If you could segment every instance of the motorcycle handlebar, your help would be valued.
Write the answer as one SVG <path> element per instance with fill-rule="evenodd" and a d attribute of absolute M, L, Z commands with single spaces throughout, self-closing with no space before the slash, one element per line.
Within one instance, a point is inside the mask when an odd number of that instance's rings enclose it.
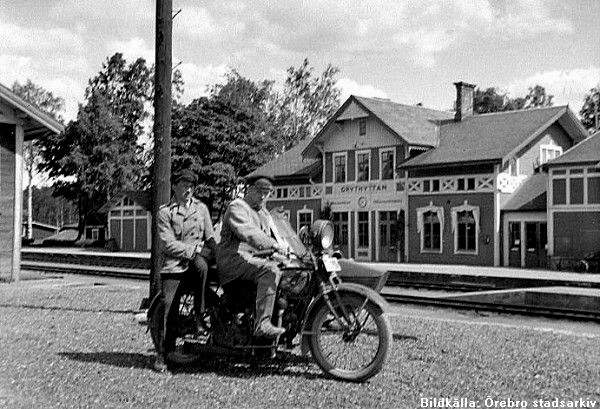
<path fill-rule="evenodd" d="M 275 251 L 274 249 L 269 249 L 265 250 L 260 250 L 252 253 L 252 256 L 259 257 L 267 257 L 272 255 L 276 252 Z"/>

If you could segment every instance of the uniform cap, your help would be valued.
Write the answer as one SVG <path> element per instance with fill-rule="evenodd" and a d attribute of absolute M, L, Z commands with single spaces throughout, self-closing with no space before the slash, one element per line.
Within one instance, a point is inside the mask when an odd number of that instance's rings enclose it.
<path fill-rule="evenodd" d="M 177 184 L 178 182 L 183 180 L 189 182 L 193 184 L 197 184 L 198 179 L 196 173 L 188 169 L 182 169 L 174 174 L 172 177 L 172 184 Z"/>

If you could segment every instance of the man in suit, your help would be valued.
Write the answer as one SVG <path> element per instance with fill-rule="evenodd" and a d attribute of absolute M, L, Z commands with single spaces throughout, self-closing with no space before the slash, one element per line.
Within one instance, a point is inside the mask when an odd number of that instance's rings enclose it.
<path fill-rule="evenodd" d="M 274 338 L 283 333 L 286 329 L 272 325 L 271 321 L 276 295 L 277 288 L 282 274 L 276 263 L 267 259 L 254 256 L 254 252 L 269 249 L 285 254 L 288 250 L 287 245 L 276 240 L 271 233 L 272 219 L 265 206 L 268 198 L 273 191 L 273 184 L 271 178 L 260 176 L 247 180 L 247 191 L 243 199 L 235 199 L 229 205 L 224 216 L 220 242 L 217 248 L 217 263 L 221 284 L 226 284 L 235 280 L 242 280 L 256 283 L 257 287 L 255 306 L 256 316 L 255 336 L 270 338 Z"/>
<path fill-rule="evenodd" d="M 156 370 L 162 372 L 166 370 L 165 357 L 165 336 L 167 325 L 167 317 L 174 299 L 177 289 L 181 283 L 192 286 L 194 290 L 194 295 L 196 315 L 200 317 L 204 309 L 204 294 L 209 262 L 213 258 L 216 245 L 211 218 L 207 207 L 193 196 L 194 190 L 197 183 L 197 175 L 189 169 L 183 169 L 172 176 L 172 187 L 173 195 L 169 204 L 161 206 L 158 215 L 158 230 L 162 246 L 161 253 L 163 257 L 163 264 L 160 272 L 161 278 L 162 293 L 164 298 L 165 312 L 163 319 L 162 338 L 157 350 L 155 365 Z"/>

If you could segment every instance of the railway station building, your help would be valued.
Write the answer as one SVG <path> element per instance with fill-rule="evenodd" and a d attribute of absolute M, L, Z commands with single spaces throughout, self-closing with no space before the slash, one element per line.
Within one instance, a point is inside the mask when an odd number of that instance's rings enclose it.
<path fill-rule="evenodd" d="M 0 280 L 18 281 L 20 272 L 21 228 L 22 222 L 23 178 L 23 142 L 39 138 L 43 138 L 50 134 L 56 134 L 65 130 L 62 124 L 16 95 L 8 88 L 0 84 Z"/>
<path fill-rule="evenodd" d="M 374 261 L 482 265 L 513 265 L 523 267 L 545 267 L 549 253 L 546 209 L 538 206 L 539 196 L 529 200 L 520 187 L 536 185 L 541 196 L 547 187 L 548 175 L 541 173 L 543 166 L 586 138 L 587 133 L 571 110 L 563 106 L 476 115 L 473 111 L 474 85 L 457 82 L 456 112 L 442 111 L 401 104 L 381 99 L 350 96 L 313 139 L 304 142 L 253 172 L 274 178 L 276 190 L 267 206 L 280 208 L 296 229 L 319 217 L 328 217 L 334 222 L 336 246 L 348 257 L 361 261 Z M 517 229 L 523 238 L 518 240 L 519 256 L 511 254 Z"/>

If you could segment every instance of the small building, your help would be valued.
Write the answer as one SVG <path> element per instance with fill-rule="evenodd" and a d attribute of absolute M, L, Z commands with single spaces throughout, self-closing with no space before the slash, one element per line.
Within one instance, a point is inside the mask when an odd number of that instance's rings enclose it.
<path fill-rule="evenodd" d="M 64 131 L 64 126 L 47 114 L 17 96 L 8 88 L 0 84 L 0 280 L 9 280 L 18 281 L 20 273 L 20 263 L 23 186 L 23 145 L 24 141 L 45 137 L 50 134 L 57 134 Z"/>
<path fill-rule="evenodd" d="M 568 262 L 573 259 L 580 259 L 587 253 L 600 251 L 600 131 L 565 152 L 562 156 L 545 164 L 544 168 L 548 171 L 547 185 L 548 235 L 548 252 L 553 264 Z"/>
<path fill-rule="evenodd" d="M 150 192 L 130 191 L 123 191 L 116 195 L 98 211 L 101 213 L 106 213 L 108 230 L 107 236 L 109 240 L 113 240 L 118 250 L 125 251 L 150 251 L 151 247 L 151 235 L 152 213 Z"/>

